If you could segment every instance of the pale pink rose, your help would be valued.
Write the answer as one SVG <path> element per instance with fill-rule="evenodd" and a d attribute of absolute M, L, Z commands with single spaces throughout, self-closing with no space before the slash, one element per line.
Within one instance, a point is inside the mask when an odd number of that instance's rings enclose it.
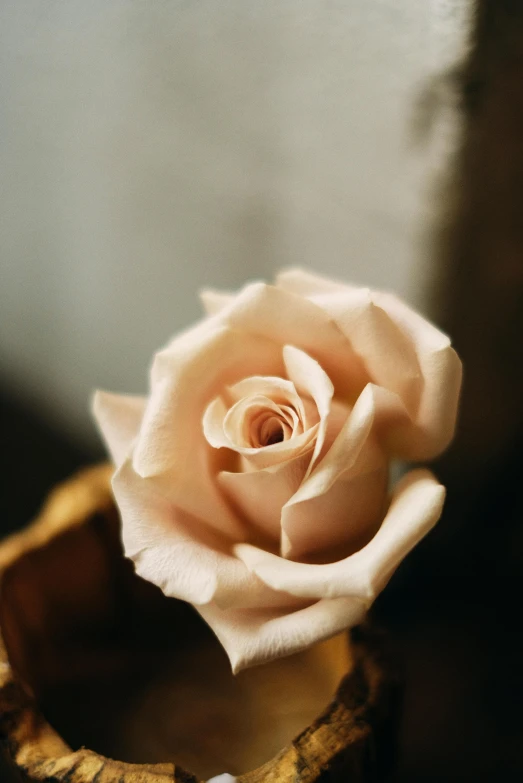
<path fill-rule="evenodd" d="M 358 623 L 405 555 L 433 527 L 441 512 L 445 491 L 428 470 L 412 470 L 389 492 L 389 470 L 393 459 L 416 461 L 433 458 L 447 446 L 454 432 L 461 376 L 461 364 L 447 337 L 392 295 L 344 285 L 296 269 L 282 273 L 274 286 L 254 282 L 235 294 L 207 292 L 202 297 L 209 315 L 156 354 L 151 371 L 151 391 L 148 398 L 97 393 L 93 410 L 117 468 L 112 484 L 121 515 L 125 553 L 134 561 L 137 573 L 160 587 L 165 594 L 193 603 L 227 650 L 234 670 L 298 651 Z"/>

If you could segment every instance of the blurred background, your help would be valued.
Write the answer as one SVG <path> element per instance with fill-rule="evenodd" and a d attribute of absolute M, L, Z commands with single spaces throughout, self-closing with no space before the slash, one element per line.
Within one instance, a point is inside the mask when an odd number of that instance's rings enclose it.
<path fill-rule="evenodd" d="M 520 780 L 523 772 L 522 578 L 523 324 L 523 4 L 518 0 L 265 0 L 153 0 L 67 0 L 0 0 L 0 203 L 0 386 L 3 444 L 0 532 L 4 535 L 30 520 L 52 484 L 103 455 L 88 409 L 93 389 L 145 392 L 151 353 L 200 314 L 196 291 L 203 286 L 234 288 L 251 278 L 268 278 L 282 266 L 297 265 L 359 283 L 394 290 L 449 332 L 465 362 L 465 382 L 460 429 L 454 446 L 435 468 L 450 490 L 444 520 L 398 573 L 377 608 L 377 618 L 387 629 L 406 676 L 405 709 L 401 728 L 399 781 Z"/>

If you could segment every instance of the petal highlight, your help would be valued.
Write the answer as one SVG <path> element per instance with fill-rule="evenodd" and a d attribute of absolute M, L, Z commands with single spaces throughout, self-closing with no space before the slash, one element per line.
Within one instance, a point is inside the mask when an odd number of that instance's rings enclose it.
<path fill-rule="evenodd" d="M 92 403 L 92 410 L 96 421 L 115 465 L 119 467 L 128 455 L 132 445 L 139 432 L 146 404 L 146 397 L 127 395 L 119 395 L 101 391 L 95 391 Z"/>
<path fill-rule="evenodd" d="M 234 549 L 237 556 L 244 561 L 249 568 L 273 589 L 288 592 L 300 597 L 312 599 L 354 596 L 369 604 L 383 588 L 401 561 L 429 531 L 439 519 L 443 506 L 445 491 L 430 471 L 420 469 L 409 472 L 397 485 L 384 521 L 373 539 L 361 550 L 342 560 L 324 565 L 313 565 L 287 560 L 247 544 L 237 544 Z"/>
<path fill-rule="evenodd" d="M 309 605 L 291 612 L 221 610 L 212 604 L 197 608 L 203 618 L 211 627 L 228 654 L 234 674 L 243 669 L 276 658 L 289 655 L 302 650 L 312 644 L 329 638 L 352 626 L 359 624 L 365 618 L 366 606 L 355 598 L 339 598 L 337 599 L 316 601 Z"/>

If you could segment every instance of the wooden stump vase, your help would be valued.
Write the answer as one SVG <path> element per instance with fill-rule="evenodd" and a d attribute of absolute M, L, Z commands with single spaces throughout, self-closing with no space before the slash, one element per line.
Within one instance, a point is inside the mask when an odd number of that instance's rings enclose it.
<path fill-rule="evenodd" d="M 53 492 L 39 517 L 31 526 L 0 544 L 0 780 L 5 783 L 196 783 L 226 772 L 237 776 L 238 783 L 358 783 L 390 780 L 394 759 L 397 685 L 383 659 L 381 639 L 369 629 L 355 629 L 347 656 L 346 635 L 307 652 L 233 676 L 224 652 L 193 609 L 182 602 L 165 598 L 158 589 L 138 578 L 122 553 L 119 540 L 119 520 L 110 489 L 110 467 L 103 466 L 85 470 Z"/>

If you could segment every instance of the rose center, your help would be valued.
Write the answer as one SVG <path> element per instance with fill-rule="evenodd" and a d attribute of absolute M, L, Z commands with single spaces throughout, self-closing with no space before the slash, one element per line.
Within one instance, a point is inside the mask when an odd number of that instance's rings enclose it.
<path fill-rule="evenodd" d="M 264 421 L 260 429 L 260 435 L 259 439 L 262 446 L 267 446 L 282 442 L 285 435 L 282 421 L 277 417 L 271 417 Z"/>

